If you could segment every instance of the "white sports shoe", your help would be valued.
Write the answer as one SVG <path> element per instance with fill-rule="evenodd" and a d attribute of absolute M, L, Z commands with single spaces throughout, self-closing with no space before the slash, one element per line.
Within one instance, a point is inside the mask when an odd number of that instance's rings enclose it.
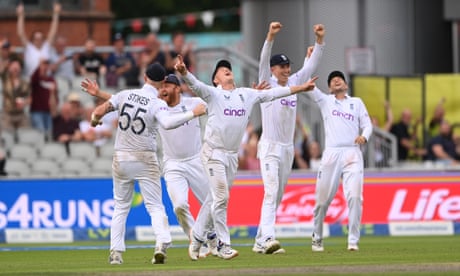
<path fill-rule="evenodd" d="M 154 255 L 151 262 L 153 263 L 151 264 L 164 264 L 166 260 L 167 257 L 166 252 L 167 248 L 170 247 L 171 243 L 161 243 L 157 245 L 155 249 Z"/>
<path fill-rule="evenodd" d="M 232 249 L 230 245 L 222 244 L 218 247 L 220 247 L 218 251 L 218 257 L 223 258 L 221 259 L 229 260 L 233 258 L 238 256 L 239 254 L 237 250 Z"/>
<path fill-rule="evenodd" d="M 323 252 L 324 250 L 323 244 L 321 239 L 319 240 L 312 240 L 312 251 L 315 252 Z"/>
<path fill-rule="evenodd" d="M 285 253 L 285 250 L 281 248 L 280 242 L 271 238 L 269 238 L 262 244 L 256 242 L 253 247 L 252 251 L 257 253 L 266 254 L 281 254 Z"/>
<path fill-rule="evenodd" d="M 200 255 L 200 249 L 202 246 L 203 242 L 197 239 L 192 235 L 190 243 L 188 250 L 189 255 L 190 259 L 194 261 L 198 260 L 198 259 Z"/>
<path fill-rule="evenodd" d="M 201 248 L 200 249 L 199 258 L 205 258 L 210 255 L 216 256 L 218 255 L 217 244 L 218 246 L 218 241 L 216 233 L 212 233 L 207 235 L 207 241 L 203 243 Z"/>
<path fill-rule="evenodd" d="M 216 233 L 211 233 L 213 234 L 208 234 L 207 239 L 207 245 L 209 249 L 210 254 L 214 255 L 212 256 L 217 256 L 218 254 L 218 239 Z"/>
<path fill-rule="evenodd" d="M 348 244 L 348 251 L 359 251 L 359 248 L 357 244 Z"/>
<path fill-rule="evenodd" d="M 112 265 L 121 265 L 123 262 L 122 256 L 122 252 L 121 251 L 117 251 L 113 250 L 111 251 L 110 252 L 109 259 L 109 263 Z"/>

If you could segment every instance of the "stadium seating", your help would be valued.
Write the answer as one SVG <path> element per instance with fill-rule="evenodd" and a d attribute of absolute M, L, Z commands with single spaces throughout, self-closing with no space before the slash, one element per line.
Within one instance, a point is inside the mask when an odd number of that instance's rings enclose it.
<path fill-rule="evenodd" d="M 72 158 L 69 158 L 63 161 L 62 165 L 61 176 L 67 177 L 70 176 L 74 175 L 78 177 L 79 176 L 88 176 L 91 170 L 89 164 L 85 160 Z"/>
<path fill-rule="evenodd" d="M 64 144 L 55 142 L 48 142 L 43 145 L 39 150 L 39 154 L 40 158 L 50 159 L 55 161 L 59 163 L 63 162 L 68 157 L 66 149 Z"/>
<path fill-rule="evenodd" d="M 34 162 L 31 166 L 31 175 L 37 175 L 41 174 L 46 175 L 49 177 L 58 175 L 60 171 L 60 166 L 56 161 L 49 159 L 42 159 Z"/>
<path fill-rule="evenodd" d="M 9 158 L 21 160 L 30 164 L 32 164 L 36 159 L 37 161 L 38 154 L 37 149 L 33 146 L 26 144 L 14 144 L 9 150 Z"/>
<path fill-rule="evenodd" d="M 93 144 L 85 142 L 78 142 L 74 143 L 70 143 L 69 145 L 70 157 L 74 158 L 78 158 L 87 161 L 91 161 L 95 159 L 97 157 L 96 150 L 95 146 Z"/>
<path fill-rule="evenodd" d="M 26 177 L 30 175 L 30 168 L 29 164 L 25 161 L 21 159 L 17 159 L 12 158 L 8 159 L 5 166 L 5 170 L 8 174 L 9 179 L 10 178 L 21 177 Z"/>

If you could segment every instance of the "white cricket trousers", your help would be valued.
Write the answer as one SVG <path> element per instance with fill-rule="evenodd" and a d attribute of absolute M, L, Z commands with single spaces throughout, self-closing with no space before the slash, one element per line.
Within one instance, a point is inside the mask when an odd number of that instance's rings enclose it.
<path fill-rule="evenodd" d="M 275 239 L 275 234 L 276 212 L 282 199 L 290 173 L 291 173 L 294 153 L 294 149 L 292 144 L 283 144 L 270 142 L 261 140 L 258 145 L 258 155 L 260 162 L 261 171 L 264 187 L 264 196 L 261 209 L 260 221 L 257 233 L 255 239 L 257 243 L 262 244 L 269 238 Z"/>
<path fill-rule="evenodd" d="M 212 149 L 207 143 L 203 143 L 201 158 L 208 176 L 211 189 L 212 204 L 211 205 L 211 212 L 214 223 L 215 230 L 218 238 L 221 242 L 227 245 L 231 245 L 229 229 L 227 225 L 227 216 L 230 191 L 237 170 L 238 162 L 237 153 L 225 151 L 218 149 Z M 201 235 L 200 232 L 194 229 L 194 233 Z M 196 223 L 198 225 L 198 217 Z"/>
<path fill-rule="evenodd" d="M 127 217 L 130 210 L 133 197 L 134 185 L 134 181 L 138 180 L 140 191 L 142 195 L 145 207 L 151 218 L 151 222 L 156 238 L 156 244 L 167 243 L 171 242 L 171 238 L 168 221 L 162 201 L 162 193 L 158 161 L 155 152 L 125 152 L 115 151 L 112 165 L 113 175 L 113 185 L 114 211 L 111 224 L 111 242 L 110 249 L 124 252 L 126 249 L 125 243 L 126 223 Z"/>
<path fill-rule="evenodd" d="M 188 238 L 191 229 L 195 222 L 195 221 L 190 211 L 189 198 L 189 190 L 190 188 L 202 207 L 206 198 L 210 193 L 210 188 L 209 181 L 200 158 L 200 154 L 187 159 L 169 159 L 164 162 L 163 171 L 168 193 L 172 203 L 174 211 L 179 223 Z M 210 213 L 210 204 L 209 206 L 205 206 L 208 218 L 204 225 L 209 232 L 213 227 L 212 219 Z"/>
<path fill-rule="evenodd" d="M 360 226 L 362 213 L 363 191 L 363 171 L 364 169 L 362 152 L 358 146 L 353 147 L 326 148 L 323 154 L 317 176 L 315 195 L 314 222 L 314 229 L 313 234 L 315 240 L 323 238 L 323 224 L 328 208 L 337 192 L 341 177 L 342 179 L 343 190 L 348 206 L 348 244 L 358 244 L 360 237 Z"/>

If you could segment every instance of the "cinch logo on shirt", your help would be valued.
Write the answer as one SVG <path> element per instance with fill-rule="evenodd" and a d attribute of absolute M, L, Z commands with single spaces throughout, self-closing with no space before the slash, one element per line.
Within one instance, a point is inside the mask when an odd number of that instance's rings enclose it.
<path fill-rule="evenodd" d="M 244 110 L 246 109 L 233 109 L 228 108 L 224 109 L 224 115 L 229 116 L 235 116 L 239 117 L 241 116 L 245 116 L 246 111 Z"/>
<path fill-rule="evenodd" d="M 296 107 L 296 100 L 288 101 L 290 100 L 285 99 L 281 99 L 280 101 L 281 105 L 283 105 L 291 107 Z"/>
<path fill-rule="evenodd" d="M 354 116 L 351 114 L 342 112 L 338 110 L 333 110 L 332 113 L 333 116 L 335 116 L 343 118 L 347 120 L 354 121 Z"/>

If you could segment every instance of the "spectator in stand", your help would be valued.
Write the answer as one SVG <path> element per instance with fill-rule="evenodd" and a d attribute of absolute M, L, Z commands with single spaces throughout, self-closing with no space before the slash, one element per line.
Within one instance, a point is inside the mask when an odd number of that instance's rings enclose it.
<path fill-rule="evenodd" d="M 18 54 L 17 54 L 11 50 L 11 44 L 6 38 L 0 41 L 1 48 L 0 53 L 0 76 L 3 76 L 7 71 L 8 66 L 11 61 L 16 60 L 22 62 Z"/>
<path fill-rule="evenodd" d="M 47 135 L 52 131 L 52 110 L 56 109 L 58 104 L 57 85 L 55 79 L 50 73 L 50 64 L 48 59 L 41 59 L 39 66 L 35 71 L 31 77 L 31 94 L 30 115 L 32 127 L 36 128 L 42 131 Z"/>
<path fill-rule="evenodd" d="M 452 127 L 450 123 L 446 120 L 443 120 L 440 125 L 439 130 L 439 135 L 434 137 L 428 142 L 426 159 L 432 161 L 446 165 L 460 165 L 460 152 L 457 150 L 458 148 L 454 141 Z"/>
<path fill-rule="evenodd" d="M 404 161 L 408 160 L 411 154 L 420 157 L 425 154 L 425 150 L 418 148 L 417 132 L 417 128 L 421 121 L 422 120 L 417 120 L 414 125 L 412 131 L 411 128 L 412 112 L 407 108 L 402 111 L 400 121 L 392 126 L 390 130 L 391 133 L 396 136 L 398 144 L 398 161 Z"/>
<path fill-rule="evenodd" d="M 302 135 L 302 140 L 299 146 L 295 145 L 294 152 L 293 169 L 310 169 L 315 171 L 319 168 L 319 164 L 321 160 L 321 148 L 320 144 L 316 141 L 310 141 L 310 136 L 308 132 L 308 127 L 305 127 L 302 123 L 299 116 L 297 116 L 296 121 L 296 131 L 301 131 Z"/>
<path fill-rule="evenodd" d="M 168 65 L 172 62 L 169 57 L 165 53 L 162 49 L 162 45 L 160 40 L 158 39 L 156 34 L 154 33 L 148 33 L 145 39 L 145 46 L 144 51 L 147 56 L 148 56 L 148 60 L 149 64 L 151 64 L 157 62 L 164 66 Z"/>
<path fill-rule="evenodd" d="M 80 53 L 78 59 L 77 68 L 77 72 L 82 76 L 93 79 L 100 80 L 99 76 L 104 76 L 106 72 L 106 68 L 104 62 L 104 58 L 100 54 L 96 52 L 96 42 L 92 39 L 88 39 L 85 43 L 84 48 L 85 48 L 84 52 Z"/>
<path fill-rule="evenodd" d="M 138 65 L 139 63 L 139 74 L 138 79 L 142 81 L 139 82 L 143 83 L 143 77 L 145 73 L 146 68 L 151 64 L 158 62 L 166 68 L 170 68 L 173 63 L 170 55 L 166 54 L 162 49 L 162 45 L 160 41 L 155 33 L 148 33 L 145 38 L 145 47 L 140 54 L 139 60 Z"/>
<path fill-rule="evenodd" d="M 72 52 L 67 46 L 67 39 L 62 36 L 58 36 L 55 43 L 50 56 L 51 66 L 51 70 L 56 78 L 60 78 L 66 80 L 69 85 L 69 88 L 72 88 L 72 81 L 75 77 L 76 66 L 75 63 L 76 56 Z"/>
<path fill-rule="evenodd" d="M 428 128 L 428 133 L 430 138 L 432 138 L 439 135 L 440 134 L 440 130 L 441 124 L 444 119 L 445 115 L 445 111 L 444 104 L 446 100 L 445 98 L 441 98 L 441 99 L 436 106 L 432 117 L 430 120 Z"/>
<path fill-rule="evenodd" d="M 79 128 L 82 135 L 82 140 L 93 144 L 96 148 L 96 152 L 100 153 L 99 152 L 99 148 L 108 142 L 108 140 L 112 138 L 113 130 L 113 124 L 109 123 L 103 123 L 94 127 L 91 126 L 91 115 L 95 108 L 93 105 L 92 107 L 88 107 L 84 109 L 85 118 L 79 122 Z"/>
<path fill-rule="evenodd" d="M 55 2 L 53 8 L 53 13 L 51 25 L 46 39 L 41 31 L 34 31 L 31 36 L 31 40 L 29 41 L 25 33 L 24 23 L 25 19 L 24 5 L 22 3 L 17 6 L 17 33 L 24 47 L 24 74 L 29 78 L 36 70 L 39 65 L 41 60 L 50 58 L 51 45 L 54 43 L 55 36 L 58 28 L 59 20 L 59 15 L 61 11 L 61 5 L 57 2 Z"/>
<path fill-rule="evenodd" d="M 67 150 L 69 153 L 69 146 L 68 148 L 70 142 L 79 142 L 83 140 L 83 137 L 79 127 L 80 122 L 77 116 L 76 109 L 72 107 L 72 103 L 68 102 L 63 103 L 58 113 L 57 108 L 53 108 L 53 140 L 57 142 L 65 144 Z"/>
<path fill-rule="evenodd" d="M 258 144 L 262 129 L 255 129 L 250 132 L 246 142 L 242 144 L 242 149 L 243 153 L 239 158 L 239 165 L 241 170 L 247 170 L 260 171 L 260 162 L 258 158 L 257 153 Z"/>
<path fill-rule="evenodd" d="M 167 68 L 167 70 L 174 74 L 174 69 L 173 64 L 175 64 L 175 60 L 178 54 L 179 54 L 183 57 L 185 65 L 190 72 L 195 73 L 195 57 L 193 51 L 193 43 L 186 43 L 185 34 L 181 31 L 174 31 L 171 36 L 172 48 L 169 52 L 172 62 L 171 67 Z"/>
<path fill-rule="evenodd" d="M 30 84 L 22 78 L 22 63 L 18 60 L 12 60 L 8 65 L 7 71 L 2 76 L 2 84 L 3 104 L 1 126 L 2 129 L 15 130 L 20 127 L 28 126 L 30 125 L 27 108 L 30 106 Z"/>
<path fill-rule="evenodd" d="M 385 122 L 383 126 L 381 126 L 379 121 L 377 117 L 372 115 L 371 120 L 374 127 L 377 127 L 387 132 L 389 132 L 393 124 L 393 119 L 394 121 L 392 109 L 390 103 L 387 101 L 386 100 L 384 104 L 385 116 Z"/>
<path fill-rule="evenodd" d="M 106 86 L 114 88 L 124 88 L 125 86 L 132 87 L 136 87 L 140 85 L 138 78 L 138 70 L 136 70 L 136 66 L 135 61 L 131 53 L 125 51 L 125 44 L 124 39 L 121 33 L 115 33 L 113 40 L 113 45 L 114 51 L 110 53 L 106 60 L 105 64 L 107 69 L 106 78 Z"/>

